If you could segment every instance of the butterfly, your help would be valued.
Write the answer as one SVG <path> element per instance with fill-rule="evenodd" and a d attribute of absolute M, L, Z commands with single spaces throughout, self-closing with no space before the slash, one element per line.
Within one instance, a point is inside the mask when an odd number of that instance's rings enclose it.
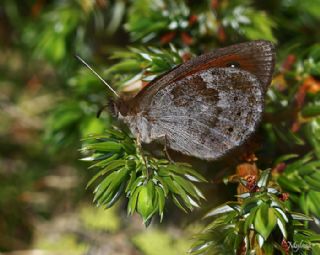
<path fill-rule="evenodd" d="M 116 116 L 128 126 L 134 136 L 143 143 L 159 142 L 164 143 L 166 147 L 186 155 L 210 161 L 218 159 L 247 141 L 256 130 L 262 116 L 264 105 L 264 98 L 272 77 L 275 61 L 275 47 L 270 41 L 256 40 L 217 49 L 194 58 L 178 66 L 154 80 L 145 87 L 133 98 L 126 100 L 120 98 L 113 103 L 112 108 Z"/>

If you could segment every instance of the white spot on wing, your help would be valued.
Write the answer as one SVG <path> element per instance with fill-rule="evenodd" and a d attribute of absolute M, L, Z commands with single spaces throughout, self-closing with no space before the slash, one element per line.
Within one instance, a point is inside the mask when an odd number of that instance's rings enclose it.
<path fill-rule="evenodd" d="M 206 87 L 209 88 L 216 88 L 218 86 L 218 82 L 219 82 L 217 78 L 217 76 L 213 76 L 211 72 L 209 71 L 205 71 L 200 73 L 200 76 L 205 83 L 206 83 Z"/>

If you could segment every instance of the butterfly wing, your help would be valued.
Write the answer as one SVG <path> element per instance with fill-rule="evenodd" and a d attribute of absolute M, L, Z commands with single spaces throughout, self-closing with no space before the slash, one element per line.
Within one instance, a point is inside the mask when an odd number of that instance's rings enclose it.
<path fill-rule="evenodd" d="M 244 70 L 256 76 L 258 79 L 265 93 L 271 81 L 275 62 L 275 51 L 274 46 L 271 42 L 262 40 L 257 40 L 255 41 L 251 41 L 217 49 L 213 51 L 194 58 L 187 62 L 178 66 L 164 75 L 159 77 L 138 93 L 137 98 L 139 102 L 143 98 L 145 93 L 152 94 L 159 89 L 159 87 L 179 80 L 189 75 L 214 67 L 227 67 L 231 64 L 236 63 L 239 69 Z"/>
<path fill-rule="evenodd" d="M 234 68 L 209 68 L 209 69 L 193 73 L 180 80 L 161 87 L 150 99 L 149 103 L 142 113 L 145 120 L 144 126 L 148 126 L 148 134 L 143 136 L 146 142 L 159 139 L 166 136 L 168 147 L 184 154 L 208 160 L 213 160 L 219 158 L 229 151 L 242 144 L 255 130 L 257 124 L 261 117 L 264 93 L 260 82 L 257 77 L 248 72 Z"/>
<path fill-rule="evenodd" d="M 217 159 L 229 151 L 243 143 L 254 131 L 261 117 L 264 96 L 272 77 L 275 59 L 274 45 L 267 41 L 252 41 L 218 49 L 195 58 L 175 68 L 152 82 L 137 94 L 129 103 L 128 111 L 124 112 L 125 120 L 129 125 L 132 132 L 140 137 L 143 142 L 149 142 L 166 136 L 169 147 L 182 153 L 204 159 L 211 160 Z M 236 68 L 227 68 L 235 63 Z"/>
<path fill-rule="evenodd" d="M 274 46 L 270 41 L 258 40 L 233 45 L 228 47 L 218 49 L 212 52 L 204 54 L 186 63 L 185 66 L 181 66 L 180 72 L 185 74 L 183 76 L 179 75 L 173 79 L 176 80 L 201 70 L 205 70 L 212 67 L 227 67 L 232 64 L 236 64 L 238 68 L 249 72 L 257 77 L 266 91 L 271 81 L 275 62 L 275 51 Z"/>

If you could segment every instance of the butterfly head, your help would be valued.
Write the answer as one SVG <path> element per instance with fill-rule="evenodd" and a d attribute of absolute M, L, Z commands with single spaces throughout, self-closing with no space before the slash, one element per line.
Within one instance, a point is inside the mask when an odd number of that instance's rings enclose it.
<path fill-rule="evenodd" d="M 126 116 L 127 116 L 129 108 L 128 107 L 128 103 L 124 100 L 120 98 L 121 99 L 115 100 L 111 100 L 109 104 L 109 110 L 112 116 L 116 118 L 121 119 Z"/>

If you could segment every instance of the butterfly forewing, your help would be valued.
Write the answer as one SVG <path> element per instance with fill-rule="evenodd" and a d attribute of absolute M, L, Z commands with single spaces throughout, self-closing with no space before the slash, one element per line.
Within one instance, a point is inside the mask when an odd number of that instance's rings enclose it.
<path fill-rule="evenodd" d="M 213 51 L 194 58 L 187 62 L 173 69 L 169 72 L 152 82 L 139 93 L 137 98 L 141 98 L 144 93 L 154 93 L 154 90 L 158 90 L 160 86 L 182 79 L 185 77 L 194 73 L 214 67 L 227 67 L 235 63 L 237 64 L 237 68 L 243 70 L 247 71 L 256 76 L 260 82 L 265 92 L 270 84 L 274 68 L 275 58 L 275 51 L 274 46 L 270 41 L 258 40 L 233 45 L 226 47 L 217 49 Z"/>
<path fill-rule="evenodd" d="M 253 131 L 261 116 L 263 101 L 263 94 L 258 79 L 248 72 L 232 68 L 211 68 L 209 69 L 195 73 L 164 87 L 153 96 L 149 106 L 145 109 L 144 116 L 150 124 L 149 129 L 150 140 L 154 140 L 161 139 L 165 135 L 169 147 L 185 154 L 208 160 L 213 160 L 222 156 L 230 150 L 242 144 Z"/>

